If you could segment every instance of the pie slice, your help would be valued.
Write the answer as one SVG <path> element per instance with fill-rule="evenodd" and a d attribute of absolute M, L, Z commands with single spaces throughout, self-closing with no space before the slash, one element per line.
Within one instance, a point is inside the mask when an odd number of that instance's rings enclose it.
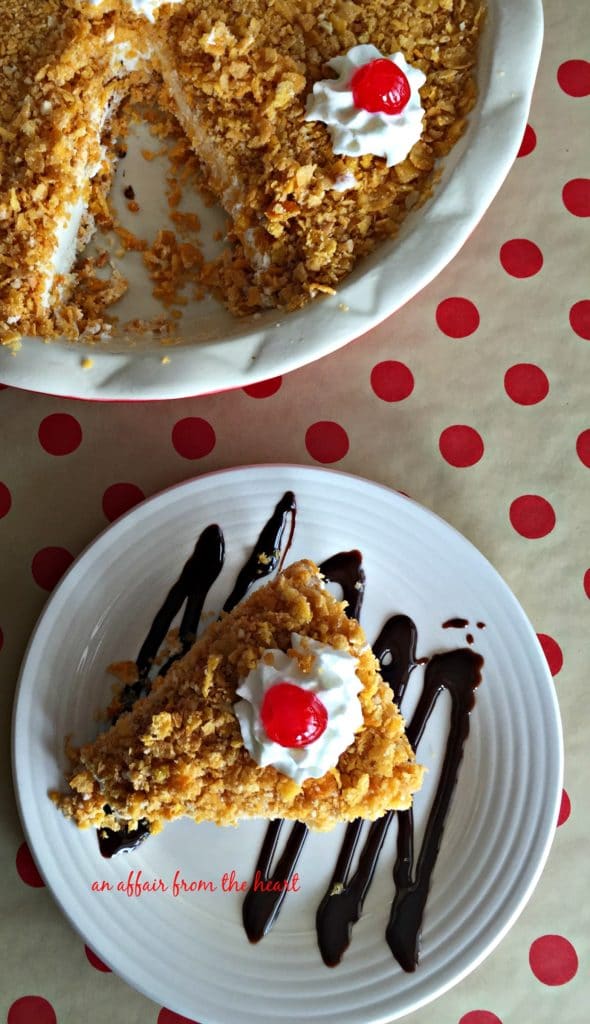
<path fill-rule="evenodd" d="M 337 601 L 329 592 L 318 569 L 311 561 L 298 562 L 209 627 L 184 657 L 172 665 L 165 677 L 156 679 L 151 691 L 92 743 L 70 752 L 69 795 L 52 794 L 53 801 L 81 827 L 135 828 L 140 820 L 147 821 L 152 832 L 158 832 L 167 821 L 183 816 L 227 826 L 247 818 L 294 818 L 317 830 L 327 830 L 339 822 L 359 818 L 375 819 L 391 809 L 407 809 L 421 784 L 423 769 L 417 765 L 404 731 L 404 723 L 358 622 L 346 616 L 346 603 Z M 322 775 L 299 781 L 270 764 L 259 766 L 247 750 L 235 708 L 240 696 L 235 693 L 261 667 L 283 658 L 282 651 L 295 660 L 304 677 L 314 662 L 308 651 L 328 647 L 338 660 L 353 660 L 360 707 L 350 743 Z M 299 759 L 301 747 L 292 756 Z"/>

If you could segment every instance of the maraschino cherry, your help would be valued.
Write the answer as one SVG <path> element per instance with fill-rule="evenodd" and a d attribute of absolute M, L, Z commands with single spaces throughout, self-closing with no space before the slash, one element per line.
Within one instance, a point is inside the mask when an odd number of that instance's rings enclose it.
<path fill-rule="evenodd" d="M 287 681 L 279 681 L 266 691 L 261 710 L 261 720 L 269 739 L 284 747 L 304 747 L 318 739 L 326 729 L 328 720 L 327 709 L 317 695 L 294 684 Z"/>
<path fill-rule="evenodd" d="M 379 58 L 373 60 L 356 70 L 350 82 L 355 106 L 371 113 L 379 112 L 390 115 L 400 114 L 411 98 L 410 84 L 404 72 L 391 59 Z"/>

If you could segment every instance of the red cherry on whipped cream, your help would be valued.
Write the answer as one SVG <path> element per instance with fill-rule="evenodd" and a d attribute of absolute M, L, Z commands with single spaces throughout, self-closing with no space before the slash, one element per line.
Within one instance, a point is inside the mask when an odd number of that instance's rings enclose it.
<path fill-rule="evenodd" d="M 294 684 L 286 681 L 279 681 L 266 691 L 260 713 L 263 726 L 270 740 L 284 747 L 305 747 L 319 738 L 327 728 L 328 714 L 327 709 L 317 695 Z"/>
<path fill-rule="evenodd" d="M 409 81 L 404 72 L 390 59 L 380 58 L 371 61 L 356 70 L 350 82 L 354 104 L 359 109 L 363 109 L 371 113 L 381 113 L 392 115 L 401 113 L 410 100 L 411 92 Z"/>

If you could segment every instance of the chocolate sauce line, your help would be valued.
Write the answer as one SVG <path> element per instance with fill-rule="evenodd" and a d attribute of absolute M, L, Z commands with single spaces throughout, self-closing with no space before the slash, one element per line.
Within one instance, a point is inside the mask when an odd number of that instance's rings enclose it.
<path fill-rule="evenodd" d="M 124 688 L 121 695 L 121 713 L 130 709 L 138 698 L 146 695 L 150 688 L 147 677 L 157 655 L 171 627 L 172 622 L 186 601 L 186 607 L 179 629 L 180 651 L 167 661 L 160 674 L 165 675 L 173 661 L 182 656 L 194 642 L 204 603 L 211 587 L 219 575 L 224 563 L 225 546 L 223 535 L 219 527 L 214 524 L 205 529 L 198 538 L 193 553 L 185 564 L 178 579 L 171 587 L 162 605 L 156 614 L 136 659 L 139 681 Z"/>
<path fill-rule="evenodd" d="M 373 651 L 379 662 L 382 677 L 389 685 L 393 692 L 395 702 L 400 706 L 407 688 L 410 675 L 418 663 L 416 654 L 417 640 L 417 628 L 412 619 L 405 615 L 394 615 L 387 620 L 373 646 Z"/>
<path fill-rule="evenodd" d="M 371 825 L 360 854 L 356 872 L 349 878 L 350 867 L 364 822 L 359 819 L 348 825 L 333 876 L 316 914 L 316 927 L 320 952 L 327 966 L 337 966 L 351 941 L 353 925 L 359 920 L 376 868 L 383 844 L 395 813 L 391 811 Z M 407 615 L 396 615 L 387 620 L 372 648 L 379 662 L 382 676 L 392 689 L 396 702 L 400 704 L 406 690 L 409 678 L 416 664 L 417 627 Z"/>
<path fill-rule="evenodd" d="M 475 703 L 475 690 L 480 683 L 483 657 L 467 648 L 434 655 L 427 666 L 423 690 L 407 733 L 414 750 L 419 743 L 431 713 L 442 690 L 447 689 L 451 698 L 450 730 L 440 777 L 433 803 L 427 821 L 421 848 L 414 868 L 413 811 L 400 812 L 398 816 L 399 825 L 396 861 L 393 872 L 396 891 L 386 932 L 386 939 L 394 956 L 404 970 L 410 972 L 415 970 L 419 957 L 421 923 L 430 888 L 431 877 L 438 857 L 446 820 L 464 750 L 464 745 L 469 733 L 469 715 Z"/>
<path fill-rule="evenodd" d="M 365 575 L 362 565 L 362 555 L 360 551 L 354 549 L 347 552 L 341 552 L 334 555 L 322 562 L 319 567 L 322 574 L 330 581 L 341 586 L 343 599 L 347 601 L 348 605 L 346 612 L 348 616 L 357 619 L 359 618 L 364 595 Z"/>
<path fill-rule="evenodd" d="M 255 878 L 259 877 L 264 884 L 278 882 L 282 885 L 287 880 L 291 880 L 308 833 L 307 826 L 297 821 L 292 827 L 283 852 L 277 861 L 274 870 L 271 869 L 282 827 L 283 821 L 279 819 L 271 822 L 267 829 L 255 870 Z M 249 940 L 254 943 L 263 938 L 271 928 L 279 913 L 286 894 L 286 887 L 277 892 L 257 890 L 253 883 L 246 895 L 242 908 L 243 924 Z"/>
<path fill-rule="evenodd" d="M 182 657 L 194 642 L 207 595 L 222 570 L 225 556 L 225 544 L 222 532 L 215 523 L 203 530 L 190 557 L 185 564 L 177 581 L 173 584 L 155 617 L 137 656 L 138 681 L 123 688 L 119 714 L 131 709 L 134 703 L 149 692 L 150 686 L 148 674 L 176 616 L 186 601 L 179 629 L 180 650 L 166 661 L 159 673 L 163 677 L 175 661 Z M 282 563 L 292 542 L 295 524 L 296 506 L 294 494 L 288 490 L 277 504 L 272 515 L 263 528 L 247 561 L 240 571 L 233 589 L 223 608 L 228 612 L 247 592 L 255 581 L 269 574 Z M 100 852 L 107 859 L 119 852 L 134 850 L 149 834 L 149 823 L 141 819 L 136 829 L 130 830 L 125 827 L 117 831 L 102 829 L 97 832 Z M 290 520 L 290 531 L 285 546 L 282 542 L 288 517 Z M 263 561 L 259 560 L 261 554 L 269 557 Z"/>
<path fill-rule="evenodd" d="M 327 966 L 337 966 L 351 941 L 353 925 L 360 919 L 366 895 L 370 887 L 390 822 L 394 812 L 388 812 L 385 816 L 372 824 L 360 854 L 357 868 L 352 877 L 348 879 L 351 864 L 364 822 L 361 818 L 348 825 L 331 882 L 318 908 L 316 915 L 316 928 L 319 948 L 323 959 Z"/>
<path fill-rule="evenodd" d="M 245 595 L 254 582 L 271 574 L 275 569 L 280 568 L 285 556 L 291 545 L 295 526 L 296 506 L 294 493 L 287 490 L 276 506 L 273 514 L 263 528 L 248 559 L 240 571 L 233 589 L 223 607 L 224 612 L 230 612 Z M 290 519 L 290 532 L 283 550 L 282 541 L 288 519 Z"/>

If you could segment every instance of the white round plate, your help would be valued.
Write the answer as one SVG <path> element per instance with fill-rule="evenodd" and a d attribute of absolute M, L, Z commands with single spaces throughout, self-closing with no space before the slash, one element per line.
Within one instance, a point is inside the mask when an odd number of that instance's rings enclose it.
<path fill-rule="evenodd" d="M 344 281 L 335 296 L 319 299 L 291 315 L 268 311 L 258 317 L 236 319 L 214 301 L 191 304 L 184 317 L 180 344 L 164 349 L 158 339 L 132 343 L 120 334 L 103 346 L 53 342 L 47 346 L 38 339 L 26 339 L 16 356 L 0 348 L 0 380 L 8 384 L 45 393 L 101 400 L 178 398 L 248 385 L 293 370 L 332 352 L 381 322 L 428 284 L 458 252 L 488 208 L 509 171 L 522 141 L 541 49 L 543 20 L 541 0 L 487 0 L 487 18 L 481 42 L 477 71 L 479 98 L 464 136 L 444 162 L 443 173 L 430 201 L 407 218 L 396 239 L 385 243 Z M 133 259 L 124 264 L 136 299 L 116 310 L 122 319 L 149 316 L 149 286 L 134 283 Z M 155 184 L 152 193 L 142 197 L 143 218 L 155 217 L 154 234 L 167 208 Z M 131 170 L 131 155 L 124 163 L 129 178 L 147 188 L 158 162 Z M 83 356 L 92 357 L 92 369 L 83 368 Z M 163 353 L 171 362 L 162 365 Z"/>
<path fill-rule="evenodd" d="M 304 1020 L 333 1024 L 365 1024 L 394 1020 L 441 994 L 475 967 L 506 933 L 530 895 L 544 864 L 555 828 L 562 783 L 562 738 L 552 679 L 530 623 L 505 583 L 477 550 L 442 520 L 400 494 L 358 478 L 321 469 L 283 466 L 232 469 L 187 482 L 146 501 L 104 532 L 72 566 L 48 603 L 33 636 L 22 669 L 14 717 L 14 767 L 21 817 L 39 868 L 65 914 L 102 959 L 132 985 L 157 1002 L 206 1024 L 299 1024 Z M 178 821 L 131 853 L 102 860 L 94 832 L 77 830 L 51 803 L 47 791 L 63 787 L 65 735 L 84 743 L 97 731 L 96 713 L 109 702 L 112 681 L 104 669 L 112 661 L 135 657 L 155 613 L 205 525 L 217 522 L 225 534 L 228 559 L 205 607 L 214 615 L 221 607 L 260 530 L 285 490 L 294 490 L 299 508 L 289 562 L 306 555 L 320 561 L 340 550 L 361 549 L 367 576 L 361 620 L 371 642 L 390 613 L 406 613 L 417 623 L 419 656 L 466 645 L 465 631 L 441 627 L 451 616 L 466 618 L 485 663 L 455 795 L 450 810 L 423 923 L 421 962 L 414 973 L 403 973 L 383 938 L 393 894 L 392 872 L 397 828 L 391 828 L 362 914 L 341 965 L 328 969 L 321 960 L 315 937 L 315 911 L 330 878 L 344 830 L 308 836 L 299 865 L 300 891 L 289 893 L 274 929 L 259 945 L 250 945 L 241 925 L 241 895 L 220 891 L 221 876 L 234 870 L 238 880 L 250 881 L 266 825 L 250 821 L 233 830 Z M 438 775 L 448 730 L 448 706 L 440 700 L 417 753 L 428 769 L 427 782 L 414 803 L 418 843 Z M 149 881 L 162 879 L 169 891 L 131 897 L 115 889 L 127 879 Z M 188 882 L 214 882 L 218 891 L 174 894 L 170 890 L 176 870 Z M 423 668 L 413 672 L 404 707 L 408 716 L 421 689 Z M 92 883 L 106 880 L 114 891 L 91 892 Z"/>

